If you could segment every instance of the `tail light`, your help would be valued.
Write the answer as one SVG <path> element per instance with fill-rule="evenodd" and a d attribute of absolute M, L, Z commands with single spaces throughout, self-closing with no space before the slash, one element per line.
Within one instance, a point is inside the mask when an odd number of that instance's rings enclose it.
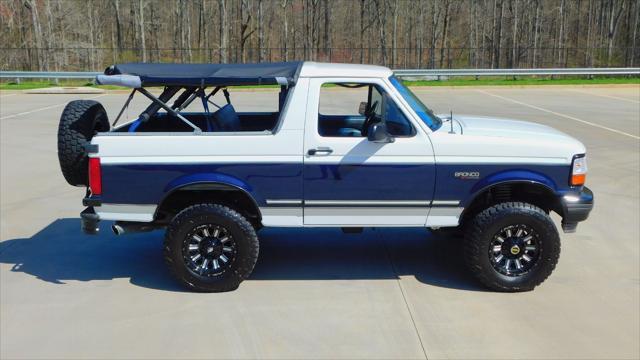
<path fill-rule="evenodd" d="M 101 171 L 100 158 L 94 157 L 89 159 L 89 167 L 88 171 L 89 179 L 89 186 L 92 195 L 101 195 L 102 190 L 101 177 Z"/>
<path fill-rule="evenodd" d="M 575 186 L 581 186 L 585 184 L 587 172 L 587 161 L 585 155 L 581 155 L 574 157 L 572 164 L 572 169 L 570 181 L 570 185 Z"/>

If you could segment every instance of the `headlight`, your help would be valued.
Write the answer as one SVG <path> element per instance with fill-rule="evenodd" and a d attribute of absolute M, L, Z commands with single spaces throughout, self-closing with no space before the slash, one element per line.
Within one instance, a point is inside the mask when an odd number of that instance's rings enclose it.
<path fill-rule="evenodd" d="M 572 165 L 572 169 L 570 181 L 570 185 L 575 186 L 581 186 L 585 184 L 586 177 L 587 171 L 587 164 L 586 155 L 582 154 L 583 155 L 576 155 L 573 160 Z"/>

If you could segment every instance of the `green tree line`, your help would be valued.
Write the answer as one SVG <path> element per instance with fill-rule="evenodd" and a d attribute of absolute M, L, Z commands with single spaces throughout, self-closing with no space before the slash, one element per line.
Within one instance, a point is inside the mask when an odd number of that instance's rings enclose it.
<path fill-rule="evenodd" d="M 640 23 L 640 0 L 0 0 L 0 64 L 4 70 L 100 70 L 113 63 L 133 61 L 166 62 L 251 62 L 305 60 L 380 64 L 395 68 L 496 68 L 638 66 L 640 59 Z"/>

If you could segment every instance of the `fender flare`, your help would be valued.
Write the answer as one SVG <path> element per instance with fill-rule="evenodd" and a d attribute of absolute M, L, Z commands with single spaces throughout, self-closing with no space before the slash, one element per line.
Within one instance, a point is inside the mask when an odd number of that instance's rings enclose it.
<path fill-rule="evenodd" d="M 234 177 L 228 175 L 216 173 L 202 173 L 200 174 L 192 174 L 179 177 L 170 182 L 165 188 L 163 197 L 159 203 L 154 214 L 155 219 L 159 210 L 167 199 L 178 191 L 199 190 L 226 190 L 239 191 L 248 197 L 253 204 L 260 219 L 261 217 L 259 198 L 250 186 L 242 181 Z"/>
<path fill-rule="evenodd" d="M 508 170 L 492 174 L 484 178 L 473 186 L 470 191 L 468 196 L 459 204 L 466 209 L 471 204 L 482 194 L 487 190 L 495 186 L 509 184 L 523 183 L 540 186 L 546 189 L 552 194 L 557 196 L 557 186 L 553 180 L 547 176 L 541 173 L 529 170 Z"/>

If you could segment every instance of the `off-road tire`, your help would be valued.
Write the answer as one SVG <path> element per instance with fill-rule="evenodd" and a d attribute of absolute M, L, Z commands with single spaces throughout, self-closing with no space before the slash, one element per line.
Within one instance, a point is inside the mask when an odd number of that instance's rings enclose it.
<path fill-rule="evenodd" d="M 62 113 L 59 124 L 58 133 L 58 157 L 62 173 L 66 181 L 73 186 L 84 186 L 88 185 L 88 153 L 86 147 L 97 132 L 101 132 L 108 131 L 110 127 L 106 111 L 100 103 L 92 100 L 76 100 L 68 103 Z"/>
<path fill-rule="evenodd" d="M 259 242 L 254 228 L 249 221 L 237 212 L 225 206 L 217 204 L 198 204 L 188 207 L 177 214 L 167 228 L 164 243 L 164 259 L 170 271 L 179 282 L 191 290 L 201 292 L 223 292 L 235 290 L 243 280 L 249 277 L 258 259 L 259 247 Z M 194 228 L 209 224 L 219 225 L 229 230 L 237 246 L 237 253 L 234 261 L 225 272 L 214 277 L 209 277 L 196 274 L 187 267 L 183 253 L 183 248 L 188 235 Z"/>
<path fill-rule="evenodd" d="M 554 223 L 546 212 L 531 204 L 520 202 L 508 202 L 498 204 L 486 209 L 475 216 L 466 228 L 464 247 L 465 261 L 468 268 L 479 281 L 491 290 L 505 292 L 519 292 L 532 290 L 548 278 L 555 268 L 560 256 L 560 238 Z M 489 252 L 489 247 L 495 236 L 502 228 L 514 224 L 524 224 L 537 232 L 539 245 L 539 254 L 537 260 L 527 272 L 518 276 L 507 276 L 497 271 L 492 264 Z"/>

